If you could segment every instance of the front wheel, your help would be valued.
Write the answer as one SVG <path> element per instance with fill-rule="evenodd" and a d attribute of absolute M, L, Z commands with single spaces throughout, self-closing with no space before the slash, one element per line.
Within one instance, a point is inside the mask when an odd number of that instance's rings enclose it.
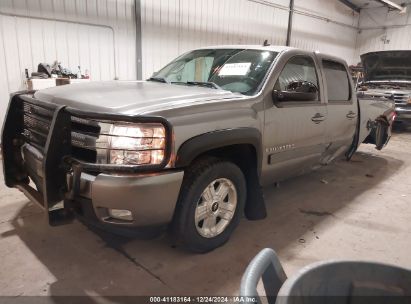
<path fill-rule="evenodd" d="M 222 245 L 227 241 L 239 222 L 243 212 L 246 196 L 246 182 L 242 171 L 234 164 L 230 162 L 207 159 L 208 160 L 199 161 L 187 170 L 181 191 L 173 224 L 173 234 L 176 240 L 189 250 L 202 253 L 210 251 Z"/>

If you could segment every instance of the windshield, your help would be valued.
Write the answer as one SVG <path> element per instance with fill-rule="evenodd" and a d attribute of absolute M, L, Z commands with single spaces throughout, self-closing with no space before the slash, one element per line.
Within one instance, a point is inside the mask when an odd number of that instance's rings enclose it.
<path fill-rule="evenodd" d="M 259 50 L 237 49 L 205 49 L 190 52 L 176 59 L 169 64 L 157 73 L 151 79 L 175 84 L 188 85 L 196 85 L 222 89 L 247 95 L 253 95 L 258 92 L 273 61 L 278 53 L 269 51 Z"/>

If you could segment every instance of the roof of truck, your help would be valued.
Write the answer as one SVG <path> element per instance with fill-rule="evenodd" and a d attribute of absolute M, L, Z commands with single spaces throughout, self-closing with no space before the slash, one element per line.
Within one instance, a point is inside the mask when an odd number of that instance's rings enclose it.
<path fill-rule="evenodd" d="M 260 45 L 216 45 L 214 46 L 210 46 L 199 48 L 197 49 L 248 49 L 261 50 L 272 51 L 280 53 L 280 52 L 292 49 L 296 49 L 292 47 L 273 45 L 266 46 Z"/>
<path fill-rule="evenodd" d="M 259 45 L 243 45 L 237 44 L 239 45 L 220 45 L 208 46 L 194 49 L 194 50 L 211 49 L 249 49 L 254 50 L 271 51 L 279 53 L 286 51 L 293 50 L 301 50 L 299 51 L 310 53 L 310 52 L 315 53 L 323 59 L 325 59 L 337 61 L 346 64 L 346 62 L 344 59 L 337 57 L 333 55 L 326 54 L 316 50 L 310 51 L 305 50 L 297 48 L 277 45 L 271 45 L 267 46 Z"/>
<path fill-rule="evenodd" d="M 346 60 L 336 56 L 323 53 L 317 50 L 309 51 L 298 48 L 278 45 L 271 45 L 267 46 L 261 45 L 243 45 L 240 44 L 236 45 L 218 45 L 202 47 L 193 50 L 214 49 L 249 49 L 254 50 L 271 51 L 281 53 L 286 51 L 295 50 L 308 53 L 314 53 L 321 58 L 327 60 L 331 60 L 336 61 L 342 63 L 346 65 L 347 64 Z"/>

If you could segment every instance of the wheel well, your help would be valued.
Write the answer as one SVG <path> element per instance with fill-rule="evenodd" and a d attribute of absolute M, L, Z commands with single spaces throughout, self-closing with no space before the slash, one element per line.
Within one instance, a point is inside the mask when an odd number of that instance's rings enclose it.
<path fill-rule="evenodd" d="M 199 155 L 192 161 L 190 165 L 203 158 L 209 156 L 233 162 L 235 164 L 240 168 L 243 173 L 246 180 L 247 188 L 247 198 L 244 212 L 246 217 L 250 220 L 259 220 L 266 217 L 266 211 L 262 189 L 260 185 L 259 178 L 260 167 L 258 155 L 255 147 L 251 144 L 235 144 L 209 150 Z"/>
<path fill-rule="evenodd" d="M 252 168 L 258 169 L 257 158 L 257 154 L 255 149 L 253 145 L 249 144 L 235 144 L 237 145 L 232 145 L 214 149 L 205 152 L 196 157 L 193 161 L 193 163 L 197 160 L 206 156 L 210 156 L 229 161 L 231 161 L 237 165 L 243 172 L 245 174 Z"/>

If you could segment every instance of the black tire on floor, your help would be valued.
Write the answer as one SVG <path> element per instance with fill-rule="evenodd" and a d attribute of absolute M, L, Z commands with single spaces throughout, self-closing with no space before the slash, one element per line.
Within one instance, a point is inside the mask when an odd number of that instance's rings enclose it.
<path fill-rule="evenodd" d="M 196 162 L 186 170 L 185 175 L 172 225 L 172 234 L 177 245 L 181 245 L 191 251 L 199 253 L 205 253 L 221 246 L 229 240 L 230 236 L 237 226 L 243 214 L 246 197 L 246 181 L 242 171 L 233 163 L 212 158 L 206 158 Z M 212 182 L 221 178 L 230 180 L 234 186 L 237 193 L 237 204 L 233 217 L 223 232 L 216 236 L 211 238 L 203 237 L 197 230 L 195 216 L 197 205 L 204 190 Z"/>

